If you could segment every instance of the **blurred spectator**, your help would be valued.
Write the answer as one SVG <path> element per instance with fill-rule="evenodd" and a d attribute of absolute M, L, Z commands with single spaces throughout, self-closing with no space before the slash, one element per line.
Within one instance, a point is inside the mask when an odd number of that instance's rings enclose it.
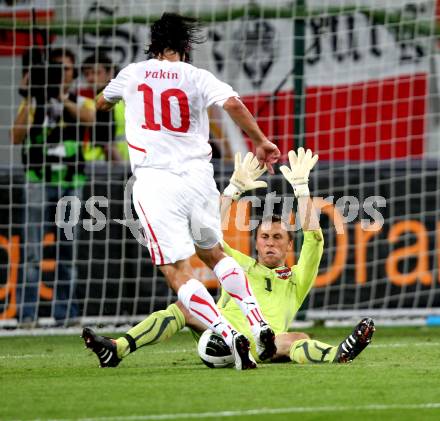
<path fill-rule="evenodd" d="M 125 130 L 124 105 L 121 100 L 110 113 L 101 111 L 97 111 L 96 116 L 96 123 L 86 136 L 84 149 L 84 153 L 86 161 L 108 160 L 117 161 L 125 161 L 129 159 L 128 152 L 128 148 L 125 139 Z M 95 98 L 105 87 L 110 80 L 114 77 L 116 70 L 110 58 L 106 55 L 101 53 L 87 57 L 82 64 L 81 72 L 84 80 L 86 81 L 87 85 L 79 90 L 80 95 L 86 96 L 90 98 Z"/>
<path fill-rule="evenodd" d="M 20 92 L 24 98 L 18 110 L 11 133 L 12 143 L 23 144 L 23 159 L 26 181 L 24 188 L 25 201 L 24 222 L 24 265 L 22 286 L 19 290 L 18 302 L 22 304 L 18 317 L 20 326 L 27 327 L 37 326 L 38 317 L 39 285 L 41 278 L 40 264 L 43 252 L 43 238 L 46 228 L 57 232 L 56 253 L 57 264 L 55 273 L 52 314 L 58 325 L 69 325 L 78 317 L 78 308 L 75 298 L 75 285 L 76 277 L 75 258 L 76 252 L 74 240 L 65 238 L 63 231 L 56 228 L 54 221 L 54 209 L 59 199 L 65 196 L 75 196 L 81 199 L 83 186 L 86 181 L 82 143 L 86 125 L 92 124 L 95 119 L 94 101 L 69 92 L 76 76 L 75 57 L 71 50 L 58 48 L 50 51 L 48 67 L 44 62 L 37 65 L 33 59 L 23 60 L 24 68 Z M 48 83 L 41 85 L 41 77 L 46 72 Z M 46 66 L 42 74 L 41 66 Z"/>

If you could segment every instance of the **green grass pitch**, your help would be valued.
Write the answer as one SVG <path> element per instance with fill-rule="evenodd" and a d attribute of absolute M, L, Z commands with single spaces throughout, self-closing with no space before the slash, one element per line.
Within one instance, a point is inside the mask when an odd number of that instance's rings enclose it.
<path fill-rule="evenodd" d="M 79 336 L 36 337 L 0 337 L 0 420 L 85 420 L 89 421 L 175 419 L 302 420 L 440 420 L 440 328 L 384 328 L 378 327 L 372 345 L 350 365 L 327 365 L 261 364 L 256 371 L 238 372 L 233 369 L 209 369 L 200 362 L 194 351 L 194 344 L 188 331 L 163 344 L 143 348 L 123 361 L 117 369 L 98 369 L 96 357 L 84 348 Z M 306 332 L 333 345 L 346 335 L 347 329 L 331 329 L 315 328 Z"/>

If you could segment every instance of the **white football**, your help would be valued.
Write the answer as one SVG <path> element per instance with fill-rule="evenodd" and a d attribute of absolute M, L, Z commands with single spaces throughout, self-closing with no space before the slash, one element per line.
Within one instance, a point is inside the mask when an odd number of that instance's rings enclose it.
<path fill-rule="evenodd" d="M 198 343 L 198 353 L 203 363 L 211 368 L 224 368 L 234 366 L 234 359 L 229 347 L 221 336 L 215 333 L 210 330 L 206 330 L 201 336 Z"/>

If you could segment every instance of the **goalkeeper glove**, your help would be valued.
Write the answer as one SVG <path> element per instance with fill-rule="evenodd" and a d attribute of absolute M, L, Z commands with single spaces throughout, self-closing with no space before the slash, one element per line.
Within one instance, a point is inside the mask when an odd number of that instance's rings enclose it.
<path fill-rule="evenodd" d="M 308 185 L 309 178 L 309 174 L 319 159 L 318 155 L 314 155 L 310 149 L 305 150 L 301 146 L 298 150 L 298 156 L 292 149 L 288 154 L 290 164 L 290 168 L 284 165 L 279 168 L 285 178 L 292 186 L 296 197 L 309 197 L 310 193 Z"/>
<path fill-rule="evenodd" d="M 235 155 L 234 171 L 230 179 L 230 184 L 225 189 L 223 193 L 224 197 L 230 197 L 234 200 L 238 200 L 242 193 L 258 188 L 267 187 L 267 183 L 263 181 L 256 181 L 267 169 L 266 164 L 262 169 L 256 157 L 250 152 L 247 153 L 242 163 L 241 160 L 241 153 L 237 152 Z"/>

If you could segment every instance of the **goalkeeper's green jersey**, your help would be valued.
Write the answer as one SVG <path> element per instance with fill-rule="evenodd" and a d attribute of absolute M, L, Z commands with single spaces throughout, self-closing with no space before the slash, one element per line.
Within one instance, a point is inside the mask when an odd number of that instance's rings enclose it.
<path fill-rule="evenodd" d="M 323 242 L 322 230 L 316 231 L 305 231 L 298 264 L 291 267 L 282 267 L 271 269 L 259 263 L 254 259 L 232 248 L 227 243 L 223 244 L 225 252 L 236 260 L 246 273 L 250 284 L 265 319 L 270 325 L 276 334 L 287 331 L 288 327 L 310 290 L 316 278 L 323 251 Z M 218 302 L 218 306 L 223 314 L 233 326 L 237 330 L 243 333 L 250 339 L 252 338 L 248 321 L 238 306 L 222 288 L 221 296 Z"/>

